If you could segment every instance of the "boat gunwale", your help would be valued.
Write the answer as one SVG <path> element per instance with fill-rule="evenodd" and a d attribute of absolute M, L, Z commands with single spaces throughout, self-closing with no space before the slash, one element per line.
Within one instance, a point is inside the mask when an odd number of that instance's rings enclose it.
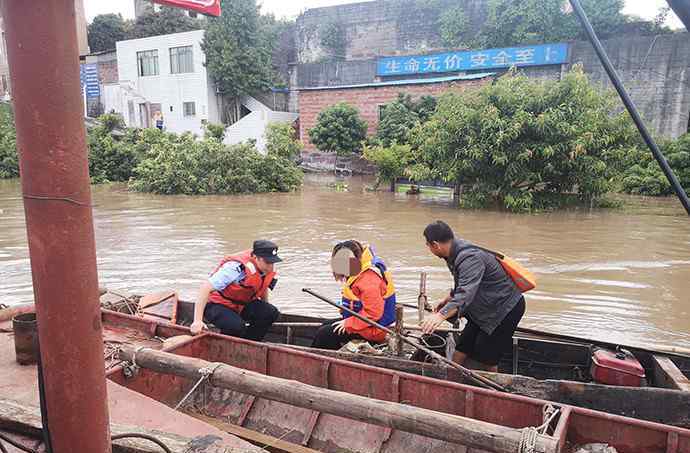
<path fill-rule="evenodd" d="M 555 403 L 547 400 L 482 388 L 456 382 L 447 381 L 400 371 L 392 370 L 320 355 L 272 343 L 258 343 L 253 341 L 212 332 L 205 332 L 164 348 L 161 351 L 174 353 L 176 349 L 202 340 L 206 338 L 215 338 L 237 344 L 242 344 L 262 348 L 269 352 L 273 349 L 291 355 L 305 357 L 323 362 L 335 363 L 342 366 L 381 374 L 408 380 L 472 393 L 476 393 L 491 397 L 498 397 L 533 406 L 543 406 L 547 404 L 555 404 L 563 408 L 571 408 L 570 417 L 578 415 L 626 425 L 668 434 L 672 432 L 690 441 L 690 429 L 683 428 L 646 420 L 642 420 L 561 403 Z M 190 329 L 186 327 L 103 309 L 106 315 L 143 325 L 154 325 L 171 329 L 189 335 Z M 123 371 L 124 365 L 119 365 L 106 372 L 107 377 Z"/>

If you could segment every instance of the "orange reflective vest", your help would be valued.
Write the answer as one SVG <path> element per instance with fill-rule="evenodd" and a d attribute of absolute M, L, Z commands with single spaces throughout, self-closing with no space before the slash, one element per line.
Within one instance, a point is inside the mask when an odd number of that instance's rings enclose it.
<path fill-rule="evenodd" d="M 224 257 L 220 263 L 211 274 L 212 275 L 220 269 L 225 264 L 231 261 L 240 263 L 240 269 L 246 275 L 241 281 L 230 284 L 222 291 L 214 291 L 210 294 L 208 302 L 220 304 L 225 306 L 239 313 L 243 310 L 244 306 L 251 302 L 264 297 L 271 286 L 276 276 L 275 271 L 265 275 L 260 274 L 255 258 L 252 255 L 251 249 L 234 255 Z"/>

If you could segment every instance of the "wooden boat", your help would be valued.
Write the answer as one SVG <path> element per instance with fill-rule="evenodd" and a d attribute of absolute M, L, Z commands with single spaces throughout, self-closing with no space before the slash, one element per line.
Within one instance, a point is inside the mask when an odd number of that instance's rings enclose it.
<path fill-rule="evenodd" d="M 522 329 L 514 335 L 514 348 L 504 355 L 499 365 L 499 374 L 481 373 L 517 394 L 675 426 L 690 427 L 690 355 L 608 343 L 526 329 Z M 643 364 L 647 378 L 644 387 L 628 387 L 604 385 L 593 382 L 590 373 L 593 347 L 614 350 L 621 347 L 629 351 Z M 314 354 L 440 379 L 469 384 L 458 371 L 441 364 L 423 363 L 409 360 L 409 355 L 397 357 L 308 349 Z M 322 323 L 324 319 L 298 315 L 283 314 L 270 331 L 265 341 L 292 345 L 304 348 L 310 346 L 318 325 Z M 189 325 L 193 316 L 193 304 L 181 301 L 175 305 L 175 323 Z M 173 303 L 163 303 L 154 309 L 156 316 L 166 319 L 173 310 Z"/>
<path fill-rule="evenodd" d="M 379 452 L 508 451 L 524 440 L 531 427 L 548 426 L 547 432 L 538 436 L 540 451 L 571 451 L 583 444 L 607 444 L 622 452 L 690 452 L 690 430 L 497 391 L 324 356 L 282 345 L 259 343 L 207 332 L 196 337 L 180 336 L 189 332 L 186 328 L 168 323 L 104 310 L 103 324 L 165 340 L 158 348 L 172 353 L 180 360 L 200 364 L 211 376 L 221 363 L 235 367 L 235 382 L 223 388 L 216 379 L 198 380 L 203 374 L 185 374 L 160 358 L 150 358 L 138 368 L 129 363 L 117 365 L 108 372 L 108 379 L 174 408 L 184 400 L 183 412 L 225 431 L 234 433 L 258 443 L 279 439 L 277 451 Z M 318 397 L 296 400 L 289 390 L 250 393 L 254 379 L 259 375 L 279 381 L 283 387 L 287 379 L 297 395 L 307 388 L 340 399 L 345 395 L 365 397 L 365 404 L 358 398 L 355 405 L 364 411 L 358 417 L 352 414 L 355 409 L 346 405 L 315 407 Z M 448 442 L 448 438 L 458 433 L 435 432 L 429 428 L 433 417 L 456 421 L 457 431 L 466 434 L 468 430 L 476 435 L 463 444 Z M 387 415 L 400 410 L 415 422 L 403 426 L 422 434 L 399 429 L 399 419 L 383 419 L 378 412 L 382 407 Z M 411 416 L 410 407 L 419 409 L 419 415 Z M 545 424 L 544 415 L 553 415 L 549 423 Z M 148 349 L 139 352 L 143 357 Z"/>

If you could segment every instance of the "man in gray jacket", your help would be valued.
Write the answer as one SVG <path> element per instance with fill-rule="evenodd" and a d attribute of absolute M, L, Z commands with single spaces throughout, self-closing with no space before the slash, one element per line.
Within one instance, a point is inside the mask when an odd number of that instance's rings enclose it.
<path fill-rule="evenodd" d="M 424 333 L 432 333 L 447 320 L 457 317 L 465 317 L 468 322 L 459 338 L 453 358 L 455 362 L 461 364 L 469 357 L 478 362 L 487 370 L 496 372 L 501 354 L 509 350 L 512 344 L 512 337 L 525 311 L 525 303 L 524 298 L 513 281 L 506 273 L 494 255 L 464 240 L 455 238 L 453 231 L 447 224 L 440 220 L 428 225 L 424 231 L 427 246 L 432 254 L 445 260 L 448 267 L 454 278 L 454 288 L 446 298 L 435 306 L 434 315 L 426 319 L 423 324 Z"/>

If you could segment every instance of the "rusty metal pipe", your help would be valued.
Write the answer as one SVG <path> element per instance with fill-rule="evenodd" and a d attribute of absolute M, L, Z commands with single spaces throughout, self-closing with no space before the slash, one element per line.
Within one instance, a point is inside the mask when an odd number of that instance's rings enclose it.
<path fill-rule="evenodd" d="M 46 403 L 53 453 L 70 453 L 76 451 L 107 453 L 111 452 L 97 275 L 94 233 L 81 90 L 74 0 L 3 0 L 2 5 L 13 93 L 22 189 L 23 194 L 46 397 Z"/>

